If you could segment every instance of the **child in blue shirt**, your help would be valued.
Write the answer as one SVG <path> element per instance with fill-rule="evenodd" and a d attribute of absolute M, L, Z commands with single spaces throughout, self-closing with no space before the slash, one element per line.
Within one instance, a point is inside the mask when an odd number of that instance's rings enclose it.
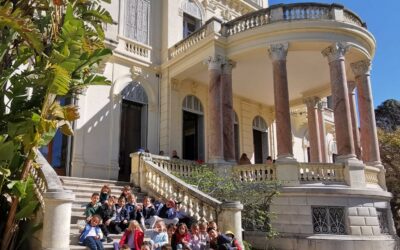
<path fill-rule="evenodd" d="M 102 245 L 101 239 L 103 238 L 103 234 L 99 226 L 98 226 L 101 220 L 99 216 L 94 214 L 91 218 L 89 223 L 87 223 L 81 234 L 79 238 L 79 243 L 87 247 L 91 250 L 104 250 L 103 243 Z"/>

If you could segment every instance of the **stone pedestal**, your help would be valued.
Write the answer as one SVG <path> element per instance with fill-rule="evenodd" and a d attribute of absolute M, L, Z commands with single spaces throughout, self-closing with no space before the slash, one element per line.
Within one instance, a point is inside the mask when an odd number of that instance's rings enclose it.
<path fill-rule="evenodd" d="M 321 146 L 320 131 L 318 112 L 318 102 L 321 100 L 317 97 L 310 97 L 303 100 L 306 104 L 307 108 L 307 112 L 308 126 L 310 146 L 310 162 L 318 162 L 316 163 L 322 162 Z"/>
<path fill-rule="evenodd" d="M 236 162 L 235 157 L 235 151 L 234 128 L 234 118 L 233 103 L 232 80 L 232 69 L 236 64 L 230 60 L 226 60 L 222 68 L 221 81 L 222 92 L 223 120 L 223 141 L 224 159 L 229 162 Z"/>
<path fill-rule="evenodd" d="M 218 217 L 218 226 L 219 230 L 223 233 L 228 230 L 233 232 L 235 236 L 235 237 L 242 245 L 242 223 L 241 212 L 243 209 L 243 205 L 238 201 L 235 201 L 231 202 L 224 202 L 221 206 L 221 211 Z"/>
<path fill-rule="evenodd" d="M 296 162 L 291 163 L 287 162 L 279 163 L 278 161 L 276 164 L 276 176 L 277 180 L 281 181 L 283 186 L 296 186 L 300 185 L 298 163 Z"/>
<path fill-rule="evenodd" d="M 223 112 L 222 105 L 222 98 L 221 75 L 221 69 L 223 61 L 222 57 L 218 55 L 209 58 L 206 62 L 208 64 L 209 84 L 209 92 L 208 105 L 209 115 L 208 152 L 209 156 L 208 163 L 224 163 L 223 142 L 223 123 L 222 116 Z"/>
<path fill-rule="evenodd" d="M 293 157 L 292 139 L 291 122 L 290 117 L 289 100 L 288 85 L 286 63 L 286 59 L 288 48 L 288 43 L 284 43 L 280 44 L 274 44 L 269 47 L 269 55 L 272 61 L 273 69 L 274 95 L 276 123 L 277 147 L 277 162 L 292 162 L 296 160 Z"/>
<path fill-rule="evenodd" d="M 70 249 L 70 227 L 72 202 L 74 201 L 75 195 L 71 191 L 63 190 L 47 190 L 47 192 L 43 194 L 45 205 L 45 209 L 43 221 L 42 238 L 42 249 L 51 250 L 66 250 Z"/>

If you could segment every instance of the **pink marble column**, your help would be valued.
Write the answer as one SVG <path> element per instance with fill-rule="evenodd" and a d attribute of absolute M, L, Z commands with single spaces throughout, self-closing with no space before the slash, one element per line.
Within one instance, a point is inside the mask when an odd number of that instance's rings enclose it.
<path fill-rule="evenodd" d="M 223 113 L 222 104 L 222 98 L 221 75 L 221 69 L 223 61 L 223 57 L 216 55 L 209 58 L 206 63 L 208 63 L 209 85 L 208 108 L 209 114 L 208 145 L 209 163 L 224 163 L 223 144 L 223 130 L 222 111 Z"/>
<path fill-rule="evenodd" d="M 308 130 L 309 131 L 310 153 L 310 162 L 318 162 L 316 163 L 322 162 L 321 146 L 320 133 L 319 119 L 318 114 L 318 102 L 321 100 L 317 97 L 309 97 L 305 99 L 304 100 L 304 101 L 307 107 Z"/>
<path fill-rule="evenodd" d="M 380 157 L 379 148 L 375 118 L 373 99 L 372 95 L 370 79 L 370 70 L 371 62 L 368 60 L 363 60 L 351 64 L 352 69 L 356 77 L 357 90 L 358 96 L 358 103 L 360 122 L 361 143 L 363 160 L 367 165 L 372 166 L 382 166 Z"/>
<path fill-rule="evenodd" d="M 331 46 L 323 50 L 322 53 L 328 59 L 330 71 L 331 87 L 334 106 L 333 108 L 335 120 L 335 128 L 338 152 L 338 161 L 350 159 L 355 159 L 355 154 L 353 137 L 352 128 L 350 107 L 348 93 L 345 64 L 345 54 L 347 50 L 347 46 L 342 43 L 336 43 Z"/>
<path fill-rule="evenodd" d="M 360 137 L 357 120 L 357 112 L 356 105 L 355 101 L 356 101 L 355 93 L 355 89 L 356 85 L 355 82 L 350 81 L 348 82 L 349 96 L 349 101 L 351 114 L 353 133 L 353 138 L 355 150 L 356 157 L 360 160 L 362 160 L 361 146 L 360 143 Z"/>
<path fill-rule="evenodd" d="M 289 105 L 288 82 L 287 77 L 286 60 L 288 48 L 288 43 L 284 43 L 280 44 L 274 44 L 269 47 L 269 55 L 272 61 L 273 69 L 274 95 L 276 123 L 277 147 L 277 162 L 294 161 L 296 160 L 293 158 L 292 137 Z"/>
<path fill-rule="evenodd" d="M 235 151 L 234 128 L 234 121 L 233 102 L 232 79 L 232 69 L 235 65 L 235 62 L 227 59 L 222 67 L 221 82 L 222 92 L 223 120 L 223 138 L 224 160 L 231 162 L 236 162 L 235 157 Z"/>
<path fill-rule="evenodd" d="M 323 113 L 324 107 L 323 103 L 321 101 L 319 102 L 318 103 L 318 121 L 320 136 L 320 141 L 321 151 L 322 161 L 320 162 L 327 163 L 328 161 L 327 156 L 328 158 L 327 149 L 326 137 L 325 122 Z"/>

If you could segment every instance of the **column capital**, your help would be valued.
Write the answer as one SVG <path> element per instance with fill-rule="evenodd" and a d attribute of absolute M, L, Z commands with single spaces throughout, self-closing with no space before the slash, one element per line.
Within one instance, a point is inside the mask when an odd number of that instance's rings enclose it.
<path fill-rule="evenodd" d="M 225 58 L 223 63 L 222 66 L 222 73 L 225 74 L 232 74 L 232 70 L 235 66 L 236 68 L 236 62 L 227 58 Z"/>
<path fill-rule="evenodd" d="M 307 97 L 303 99 L 303 102 L 306 104 L 307 108 L 318 108 L 319 103 L 321 99 L 320 98 L 316 96 L 311 96 L 313 97 Z"/>
<path fill-rule="evenodd" d="M 270 45 L 268 50 L 269 56 L 270 57 L 272 61 L 285 60 L 286 60 L 289 44 L 287 43 L 278 43 L 276 44 L 272 44 Z"/>
<path fill-rule="evenodd" d="M 349 93 L 350 95 L 350 93 L 354 94 L 354 91 L 356 87 L 356 83 L 353 81 L 349 81 L 347 82 Z"/>
<path fill-rule="evenodd" d="M 212 55 L 214 56 L 209 56 L 203 63 L 208 65 L 208 69 L 211 70 L 217 70 L 221 71 L 222 64 L 224 63 L 224 59 L 223 56 L 219 55 Z"/>
<path fill-rule="evenodd" d="M 368 75 L 370 74 L 371 66 L 371 61 L 369 60 L 363 60 L 353 63 L 350 64 L 353 72 L 357 78 L 358 75 L 359 76 L 364 75 Z"/>
<path fill-rule="evenodd" d="M 344 60 L 344 57 L 349 47 L 350 46 L 346 43 L 341 42 L 337 42 L 326 48 L 321 52 L 324 57 L 327 57 L 329 62 L 340 60 Z"/>

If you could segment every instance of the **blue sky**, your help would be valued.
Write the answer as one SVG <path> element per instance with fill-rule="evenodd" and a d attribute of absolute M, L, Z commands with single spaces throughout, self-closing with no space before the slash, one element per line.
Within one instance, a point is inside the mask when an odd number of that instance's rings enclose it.
<path fill-rule="evenodd" d="M 387 99 L 395 99 L 400 100 L 400 19 L 398 15 L 400 8 L 400 0 L 337 0 L 333 1 L 321 0 L 302 1 L 298 0 L 269 0 L 269 5 L 284 3 L 311 2 L 329 3 L 330 4 L 334 2 L 343 5 L 360 16 L 363 21 L 367 23 L 368 29 L 375 37 L 377 42 L 377 47 L 375 56 L 372 63 L 371 79 L 372 83 L 372 88 L 374 99 L 374 105 L 377 106 Z"/>

